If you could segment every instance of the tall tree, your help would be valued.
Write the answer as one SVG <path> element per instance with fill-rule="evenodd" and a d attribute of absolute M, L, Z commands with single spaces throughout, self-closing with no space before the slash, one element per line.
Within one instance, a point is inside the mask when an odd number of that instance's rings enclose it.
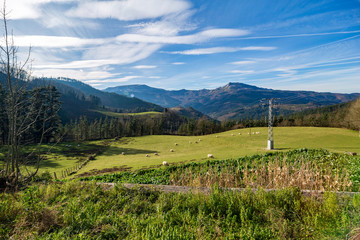
<path fill-rule="evenodd" d="M 16 187 L 19 181 L 27 181 L 37 174 L 41 158 L 39 154 L 37 158 L 34 171 L 29 170 L 26 166 L 26 161 L 33 153 L 25 157 L 21 155 L 22 143 L 25 134 L 39 121 L 41 121 L 41 131 L 40 138 L 37 143 L 39 149 L 48 129 L 47 123 L 57 114 L 58 109 L 48 110 L 53 107 L 50 106 L 45 96 L 40 102 L 34 101 L 33 96 L 28 89 L 28 84 L 31 80 L 30 72 L 30 58 L 31 48 L 30 46 L 26 57 L 22 62 L 18 58 L 18 48 L 14 44 L 13 37 L 8 30 L 8 13 L 6 9 L 6 2 L 5 0 L 0 13 L 2 17 L 4 38 L 0 47 L 0 57 L 1 71 L 5 76 L 3 84 L 7 125 L 7 154 L 4 167 L 0 172 L 0 177 L 5 180 L 7 187 Z"/>

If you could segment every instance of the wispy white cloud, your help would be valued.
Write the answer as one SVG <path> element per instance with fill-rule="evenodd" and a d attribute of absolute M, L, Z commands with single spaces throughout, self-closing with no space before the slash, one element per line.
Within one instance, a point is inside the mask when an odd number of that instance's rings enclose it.
<path fill-rule="evenodd" d="M 57 61 L 44 64 L 44 62 L 40 60 L 43 64 L 40 65 L 35 65 L 34 68 L 40 69 L 38 68 L 46 69 L 44 68 L 57 69 L 86 69 L 104 66 L 113 65 L 121 65 L 133 63 L 146 58 L 153 53 L 159 49 L 162 45 L 154 44 L 142 44 L 131 43 L 127 44 L 121 44 L 119 45 L 113 44 L 101 46 L 94 46 L 90 48 L 86 48 L 83 52 L 82 56 L 82 60 L 64 62 L 64 60 Z M 45 54 L 46 49 L 43 53 Z"/>
<path fill-rule="evenodd" d="M 164 17 L 157 21 L 149 21 L 132 24 L 127 26 L 131 31 L 131 33 L 144 35 L 151 36 L 177 36 L 180 32 L 189 31 L 195 30 L 197 28 L 196 24 L 190 22 L 189 20 L 192 15 L 195 12 L 191 10 L 187 10 L 180 13 L 174 14 Z"/>
<path fill-rule="evenodd" d="M 238 65 L 244 65 L 256 63 L 255 61 L 234 61 L 236 62 L 231 62 L 231 64 Z"/>
<path fill-rule="evenodd" d="M 268 47 L 256 46 L 253 46 L 249 47 L 220 47 L 204 48 L 194 49 L 182 51 L 178 51 L 166 52 L 172 54 L 192 55 L 203 55 L 221 53 L 233 52 L 242 51 L 268 51 L 276 49 L 276 47 Z M 246 62 L 249 63 L 249 61 Z"/>
<path fill-rule="evenodd" d="M 125 0 L 121 1 L 100 1 L 96 2 L 92 1 L 84 1 L 80 2 L 75 8 L 70 9 L 67 13 L 67 15 L 72 17 L 87 18 L 112 18 L 124 21 L 140 20 L 145 19 L 162 17 L 171 14 L 178 13 L 190 8 L 192 6 L 189 2 L 181 0 L 166 0 L 168 1 L 160 0 Z"/>
<path fill-rule="evenodd" d="M 252 70 L 231 70 L 230 73 L 241 74 L 250 74 L 255 72 Z"/>
<path fill-rule="evenodd" d="M 174 62 L 171 64 L 176 65 L 184 65 L 186 63 L 184 62 Z"/>
<path fill-rule="evenodd" d="M 70 2 L 74 2 L 77 0 L 9 0 L 11 1 L 6 1 L 6 8 L 10 13 L 8 17 L 12 19 L 35 19 L 41 17 L 43 12 L 42 13 L 41 5 L 44 4 L 54 2 L 63 3 Z"/>
<path fill-rule="evenodd" d="M 172 44 L 191 44 L 204 42 L 216 38 L 229 37 L 233 37 L 245 35 L 249 34 L 249 31 L 237 29 L 211 29 L 209 30 L 205 30 L 194 34 L 178 36 L 158 36 L 154 35 L 134 34 L 124 34 L 117 37 L 117 41 L 122 42 L 136 42 L 149 43 Z"/>
<path fill-rule="evenodd" d="M 110 40 L 104 39 L 87 39 L 74 37 L 56 36 L 50 36 L 32 35 L 28 35 L 26 36 L 14 36 L 14 41 L 15 45 L 20 47 L 24 46 L 43 47 L 53 48 L 56 47 L 81 47 L 87 45 L 98 45 L 103 44 L 109 41 Z"/>
<path fill-rule="evenodd" d="M 82 71 L 81 69 L 77 70 L 71 69 L 53 69 L 47 68 L 49 69 L 34 69 L 33 74 L 35 76 L 41 77 L 42 76 L 60 76 L 69 78 L 73 78 L 78 80 L 85 81 L 89 79 L 102 79 L 113 78 L 121 74 L 117 73 L 111 73 L 107 71 L 97 70 Z"/>
<path fill-rule="evenodd" d="M 131 68 L 140 69 L 153 69 L 158 67 L 154 65 L 136 65 L 138 66 L 134 66 Z"/>

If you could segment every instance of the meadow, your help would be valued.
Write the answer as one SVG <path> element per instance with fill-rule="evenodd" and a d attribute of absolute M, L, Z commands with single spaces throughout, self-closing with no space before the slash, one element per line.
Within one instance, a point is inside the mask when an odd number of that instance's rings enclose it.
<path fill-rule="evenodd" d="M 147 112 L 131 113 L 119 113 L 103 110 L 96 110 L 96 112 L 98 112 L 106 116 L 112 117 L 116 117 L 133 116 L 155 116 L 163 114 L 160 112 L 151 111 Z"/>
<path fill-rule="evenodd" d="M 267 137 L 267 128 L 241 129 L 203 136 L 187 136 L 159 135 L 136 137 L 124 137 L 116 140 L 112 139 L 96 141 L 61 143 L 54 145 L 43 145 L 41 150 L 43 154 L 43 160 L 40 166 L 40 173 L 47 172 L 54 173 L 61 178 L 62 171 L 77 166 L 90 158 L 89 162 L 74 175 L 67 178 L 71 178 L 88 173 L 95 169 L 104 172 L 117 171 L 113 168 L 137 170 L 152 167 L 159 167 L 164 160 L 170 164 L 176 164 L 194 162 L 203 162 L 209 160 L 207 154 L 213 154 L 212 160 L 237 159 L 240 157 L 277 151 L 282 152 L 302 148 L 315 149 L 319 148 L 338 153 L 351 152 L 360 152 L 360 140 L 359 133 L 351 130 L 334 128 L 300 127 L 282 127 L 274 128 L 275 150 L 270 151 L 266 149 Z M 0 158 L 4 158 L 5 147 L 0 152 Z M 26 151 L 32 151 L 30 146 Z"/>
<path fill-rule="evenodd" d="M 164 160 L 170 163 L 200 162 L 208 160 L 208 153 L 213 155 L 212 160 L 235 159 L 240 157 L 269 152 L 266 148 L 267 138 L 267 128 L 254 128 L 252 129 L 244 129 L 234 130 L 216 134 L 201 136 L 149 136 L 122 138 L 116 141 L 109 141 L 109 147 L 93 161 L 89 162 L 89 164 L 77 173 L 82 174 L 93 169 L 98 169 L 111 168 L 115 166 L 124 166 L 129 167 L 133 170 L 157 166 L 161 165 Z M 350 152 L 360 152 L 360 139 L 359 134 L 355 131 L 345 129 L 329 128 L 297 127 L 283 127 L 274 129 L 275 151 L 286 151 L 294 149 L 304 148 L 315 149 L 320 148 L 339 153 Z M 169 151 L 173 148 L 173 152 Z"/>
<path fill-rule="evenodd" d="M 170 136 L 149 136 L 76 143 L 62 143 L 55 146 L 44 145 L 42 150 L 46 157 L 41 166 L 41 171 L 58 171 L 78 163 L 91 159 L 82 169 L 62 180 L 53 181 L 52 177 L 35 179 L 39 181 L 16 192 L 0 194 L 0 239 L 187 239 L 357 239 L 360 235 L 360 194 L 339 194 L 329 191 L 360 191 L 360 158 L 343 152 L 360 152 L 360 139 L 357 132 L 343 129 L 325 128 L 275 128 L 275 151 L 265 150 L 267 136 L 265 128 L 243 129 L 198 137 Z M 120 183 L 138 183 L 176 185 L 211 188 L 210 194 L 192 193 L 167 193 L 139 187 L 127 189 Z M 302 194 L 302 189 L 319 190 L 321 194 L 309 195 Z M 108 189 L 97 182 L 116 182 L 115 188 Z M 103 170 L 103 175 L 77 178 L 83 175 L 97 174 L 92 169 Z M 231 187 L 247 188 L 241 192 L 223 190 Z M 162 161 L 168 161 L 171 166 L 161 166 Z M 269 188 L 279 189 L 271 192 L 263 190 Z M 210 152 L 215 158 L 206 158 Z M 126 171 L 112 173 L 122 169 Z"/>

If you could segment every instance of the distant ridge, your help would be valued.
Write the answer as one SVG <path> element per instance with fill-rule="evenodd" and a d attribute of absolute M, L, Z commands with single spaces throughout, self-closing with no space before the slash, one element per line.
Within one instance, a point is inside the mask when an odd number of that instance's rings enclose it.
<path fill-rule="evenodd" d="M 289 114 L 303 110 L 322 106 L 326 106 L 351 101 L 359 97 L 359 93 L 348 94 L 308 91 L 293 91 L 268 89 L 242 83 L 229 82 L 225 86 L 210 90 L 206 89 L 198 90 L 166 90 L 158 88 L 153 88 L 146 85 L 130 85 L 107 88 L 103 91 L 117 93 L 126 96 L 134 96 L 145 101 L 150 102 L 165 107 L 173 107 L 178 106 L 191 107 L 218 120 L 236 118 L 258 118 L 266 114 L 266 110 L 259 105 L 259 100 L 266 98 L 280 98 L 282 104 L 278 110 L 279 113 L 285 114 Z"/>

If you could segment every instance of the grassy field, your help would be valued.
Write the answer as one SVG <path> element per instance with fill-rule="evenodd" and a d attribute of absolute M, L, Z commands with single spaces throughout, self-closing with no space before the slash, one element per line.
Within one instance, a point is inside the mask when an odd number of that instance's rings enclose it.
<path fill-rule="evenodd" d="M 141 116 L 145 115 L 150 116 L 155 116 L 163 113 L 159 112 L 152 111 L 148 112 L 132 113 L 117 113 L 108 111 L 100 110 L 96 110 L 96 112 L 98 112 L 106 116 L 113 117 L 131 116 Z"/>
<path fill-rule="evenodd" d="M 40 172 L 49 171 L 52 175 L 55 171 L 58 177 L 62 170 L 72 167 L 86 160 L 88 156 L 102 149 L 104 152 L 91 161 L 77 173 L 82 174 L 93 169 L 97 169 L 112 168 L 116 166 L 125 166 L 130 167 L 134 170 L 152 166 L 159 165 L 164 161 L 171 163 L 188 162 L 194 161 L 199 162 L 208 160 L 207 155 L 213 154 L 215 160 L 219 160 L 265 153 L 269 151 L 265 149 L 267 142 L 267 128 L 253 128 L 251 132 L 260 134 L 253 134 L 249 135 L 250 129 L 242 129 L 204 136 L 149 136 L 122 138 L 117 141 L 112 140 L 85 142 L 79 143 L 61 143 L 52 148 L 44 160 L 41 165 Z M 292 149 L 307 148 L 322 148 L 330 151 L 343 153 L 344 151 L 355 152 L 360 152 L 360 138 L 358 132 L 344 129 L 328 128 L 294 127 L 274 128 L 275 147 L 277 151 L 287 151 Z M 43 151 L 46 152 L 51 146 L 44 146 Z M 2 149 L 0 155 L 1 156 L 6 149 Z M 108 143 L 108 147 L 103 145 Z M 171 148 L 175 152 L 170 152 Z M 145 157 L 147 153 L 150 157 Z M 125 155 L 121 154 L 124 151 Z"/>
<path fill-rule="evenodd" d="M 55 145 L 45 145 L 41 146 L 42 160 L 40 164 L 39 174 L 48 171 L 53 175 L 54 171 L 58 177 L 61 175 L 61 171 L 70 168 L 87 160 L 89 156 L 105 149 L 104 145 L 98 142 L 90 142 L 92 143 L 85 142 L 79 143 L 74 142 L 70 143 L 59 143 Z M 24 150 L 24 155 L 27 156 L 29 152 L 36 151 L 35 146 L 27 146 Z M 4 145 L 0 150 L 0 159 L 5 159 L 5 154 L 6 148 Z M 33 165 L 31 163 L 26 166 L 29 171 L 34 171 Z M 5 163 L 2 161 L 0 161 L 0 165 Z"/>
<path fill-rule="evenodd" d="M 91 162 L 84 168 L 78 172 L 80 174 L 93 169 L 99 169 L 108 168 L 125 165 L 134 169 L 138 169 L 160 164 L 164 161 L 171 163 L 191 161 L 201 161 L 208 160 L 207 155 L 212 153 L 215 159 L 221 159 L 236 158 L 243 156 L 263 153 L 267 152 L 266 148 L 267 136 L 267 128 L 252 128 L 251 133 L 258 132 L 260 134 L 253 134 L 249 135 L 250 129 L 235 130 L 217 134 L 202 136 L 148 136 L 132 138 L 123 138 L 118 141 L 112 141 L 108 149 L 101 155 Z M 279 151 L 284 151 L 301 148 L 321 148 L 336 152 L 352 151 L 353 152 L 360 152 L 360 139 L 358 133 L 354 131 L 344 129 L 328 128 L 294 127 L 274 128 L 275 148 Z M 126 155 L 120 155 L 123 151 Z M 175 152 L 170 152 L 171 148 Z M 150 157 L 145 157 L 147 153 Z M 156 152 L 158 156 L 154 155 Z"/>

